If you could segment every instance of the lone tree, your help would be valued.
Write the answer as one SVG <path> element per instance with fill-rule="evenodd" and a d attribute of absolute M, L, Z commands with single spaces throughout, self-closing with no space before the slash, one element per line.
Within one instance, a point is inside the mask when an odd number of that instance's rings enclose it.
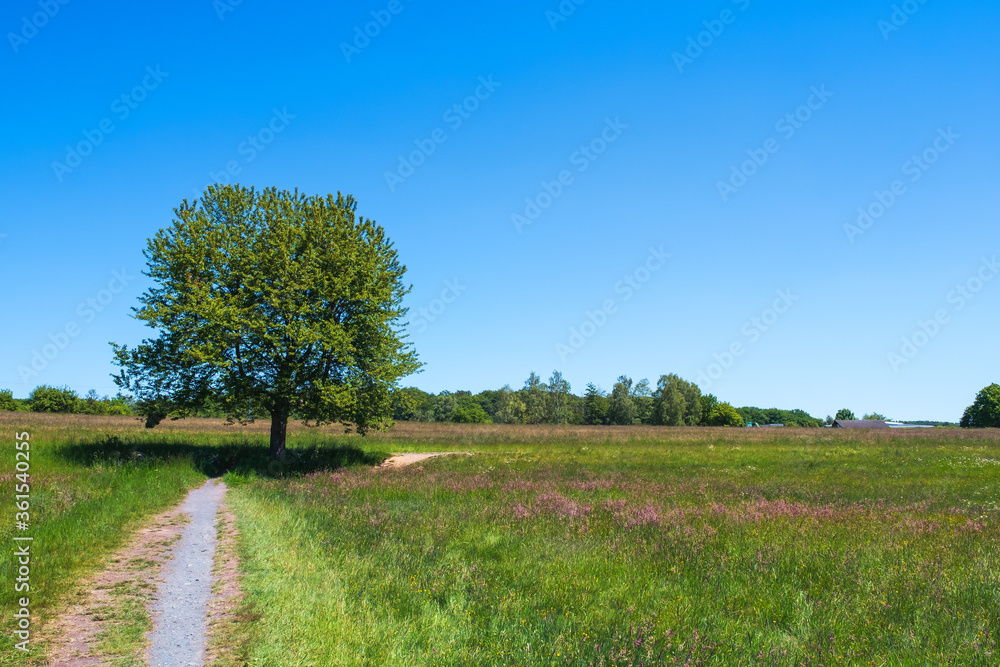
<path fill-rule="evenodd" d="M 146 274 L 157 284 L 142 295 L 134 316 L 160 332 L 133 349 L 111 343 L 121 372 L 113 376 L 118 386 L 133 393 L 145 410 L 149 428 L 172 411 L 186 414 L 209 401 L 222 405 L 229 417 L 240 420 L 249 407 L 265 408 L 271 416 L 270 453 L 274 459 L 284 455 L 288 420 L 293 416 L 318 425 L 342 422 L 361 433 L 385 427 L 391 414 L 391 391 L 399 379 L 420 369 L 416 354 L 403 340 L 401 301 L 410 288 L 401 281 L 406 270 L 381 226 L 356 214 L 357 203 L 352 196 L 312 196 L 269 188 L 260 192 L 239 186 L 210 186 L 200 201 L 182 201 L 172 225 L 148 241 Z"/>
<path fill-rule="evenodd" d="M 1000 385 L 994 383 L 979 392 L 973 404 L 966 409 L 960 422 L 960 426 L 966 428 L 1000 428 Z"/>

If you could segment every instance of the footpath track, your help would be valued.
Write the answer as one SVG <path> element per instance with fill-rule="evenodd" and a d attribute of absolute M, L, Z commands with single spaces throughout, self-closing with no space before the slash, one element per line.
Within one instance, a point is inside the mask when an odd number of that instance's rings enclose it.
<path fill-rule="evenodd" d="M 112 597 L 111 592 L 122 586 L 150 591 L 141 596 L 153 623 L 143 655 L 134 656 L 150 667 L 202 667 L 208 658 L 217 658 L 220 648 L 216 645 L 211 656 L 207 656 L 210 617 L 216 621 L 227 616 L 241 597 L 237 564 L 231 551 L 235 518 L 225 506 L 226 485 L 219 479 L 213 479 L 190 491 L 182 503 L 152 518 L 117 552 L 109 557 L 109 566 L 84 582 L 49 630 L 52 644 L 48 664 L 54 667 L 96 667 L 121 656 L 106 655 L 100 647 L 101 636 L 107 629 L 105 609 L 122 603 Z M 413 466 L 434 457 L 472 454 L 451 451 L 396 454 L 376 468 L 389 469 Z M 213 595 L 215 555 L 219 545 L 217 526 L 221 516 L 228 547 L 222 549 L 224 563 L 220 573 L 222 590 Z"/>
<path fill-rule="evenodd" d="M 153 610 L 154 629 L 150 636 L 150 667 L 202 666 L 204 662 L 207 631 L 207 607 L 212 594 L 212 570 L 217 541 L 215 524 L 220 503 L 225 495 L 226 487 L 220 480 L 210 480 L 201 487 L 190 492 L 180 509 L 191 516 L 191 521 L 185 528 L 169 562 L 164 567 L 162 581 Z"/>

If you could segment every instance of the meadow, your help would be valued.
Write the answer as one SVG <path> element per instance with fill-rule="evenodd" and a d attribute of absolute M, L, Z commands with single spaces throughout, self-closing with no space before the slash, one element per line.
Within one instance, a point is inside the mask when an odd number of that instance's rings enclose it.
<path fill-rule="evenodd" d="M 224 641 L 238 650 L 224 665 L 828 665 L 995 664 L 1000 617 L 998 503 L 1000 499 L 1000 431 L 943 429 L 874 432 L 819 429 L 742 429 L 465 425 L 402 423 L 390 432 L 361 438 L 334 428 L 292 430 L 290 458 L 279 466 L 266 461 L 266 425 L 227 428 L 212 420 L 185 420 L 146 432 L 130 419 L 0 415 L 3 431 L 32 430 L 36 497 L 44 500 L 34 521 L 42 561 L 31 574 L 45 587 L 40 609 L 58 610 L 58 590 L 100 565 L 100 559 L 147 515 L 179 501 L 184 490 L 212 475 L 223 475 L 236 518 L 245 600 Z M 404 469 L 373 469 L 391 451 L 459 451 L 472 453 L 431 459 Z M 4 618 L 9 618 L 11 569 L 2 563 Z M 8 538 L 13 516 L 5 497 L 0 530 Z"/>

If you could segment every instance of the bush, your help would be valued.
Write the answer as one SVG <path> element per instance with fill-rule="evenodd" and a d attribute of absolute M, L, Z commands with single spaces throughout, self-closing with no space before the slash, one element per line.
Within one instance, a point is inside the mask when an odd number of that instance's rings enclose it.
<path fill-rule="evenodd" d="M 106 409 L 106 414 L 110 416 L 131 416 L 133 412 L 130 406 L 124 400 L 117 398 L 108 401 Z"/>
<path fill-rule="evenodd" d="M 44 385 L 34 388 L 29 397 L 29 404 L 33 412 L 59 413 L 73 413 L 78 411 L 80 406 L 80 399 L 77 393 L 67 387 L 59 388 Z"/>
<path fill-rule="evenodd" d="M 132 410 L 125 398 L 120 395 L 112 399 L 107 396 L 99 397 L 95 390 L 90 390 L 84 399 L 79 402 L 78 410 L 84 414 L 114 416 L 128 416 L 132 414 Z"/>
<path fill-rule="evenodd" d="M 8 390 L 0 390 L 0 411 L 13 412 L 17 410 L 17 404 L 13 397 L 12 391 Z"/>

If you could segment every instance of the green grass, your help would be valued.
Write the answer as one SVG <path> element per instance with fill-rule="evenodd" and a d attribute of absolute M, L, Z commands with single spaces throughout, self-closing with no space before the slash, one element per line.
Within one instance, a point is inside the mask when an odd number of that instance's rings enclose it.
<path fill-rule="evenodd" d="M 7 431 L 32 431 L 33 623 L 37 631 L 140 525 L 210 476 L 225 474 L 237 519 L 245 601 L 226 633 L 241 665 L 396 665 L 871 664 L 876 665 L 995 664 L 1000 604 L 1000 523 L 1000 432 L 941 430 L 900 433 L 851 433 L 817 429 L 757 430 L 474 426 L 410 424 L 364 439 L 329 430 L 292 430 L 289 457 L 279 465 L 267 460 L 264 427 L 225 428 L 207 420 L 171 423 L 147 432 L 129 420 L 0 416 Z M 101 637 L 101 650 L 134 664 L 150 625 L 142 604 L 149 590 L 122 590 L 106 612 L 121 623 Z M 472 451 L 398 470 L 372 470 L 388 451 Z M 0 613 L 9 620 L 14 609 L 13 562 L 0 561 Z M 11 545 L 13 484 L 7 477 L 0 500 L 0 533 Z M 0 640 L 0 665 L 26 664 L 6 631 Z M 37 644 L 31 664 L 43 664 L 44 647 Z"/>
<path fill-rule="evenodd" d="M 354 462 L 377 463 L 382 458 L 350 447 L 316 447 L 324 441 L 309 431 L 290 438 L 294 448 L 287 461 L 275 467 L 267 458 L 266 441 L 258 435 L 139 430 L 132 420 L 119 420 L 130 428 L 92 429 L 92 420 L 77 416 L 58 420 L 45 416 L 0 413 L 0 420 L 8 434 L 6 470 L 0 470 L 0 537 L 6 545 L 0 564 L 0 615 L 7 620 L 0 638 L 0 665 L 44 664 L 45 644 L 40 641 L 40 630 L 68 599 L 76 583 L 107 567 L 109 556 L 153 515 L 179 503 L 188 490 L 203 483 L 207 477 L 229 470 L 264 477 L 339 466 Z M 17 564 L 12 556 L 15 534 L 33 536 L 31 570 L 32 653 L 28 656 L 16 649 L 10 621 L 24 592 L 15 591 Z M 31 433 L 30 530 L 23 532 L 15 529 L 13 433 Z M 128 619 L 135 610 L 134 598 L 125 596 L 111 612 Z M 106 647 L 114 648 L 130 637 L 135 642 L 135 626 L 103 640 Z"/>
<path fill-rule="evenodd" d="M 123 543 L 124 539 L 141 524 L 143 519 L 180 501 L 185 491 L 205 479 L 184 457 L 142 461 L 120 456 L 113 458 L 96 457 L 84 465 L 69 459 L 72 443 L 32 433 L 31 447 L 30 529 L 26 532 L 15 530 L 13 502 L 14 480 L 5 480 L 0 517 L 0 532 L 7 556 L 0 563 L 0 613 L 8 620 L 14 612 L 18 598 L 27 595 L 14 589 L 17 564 L 12 557 L 14 534 L 31 536 L 31 590 L 26 594 L 30 597 L 36 638 L 40 623 L 48 617 L 74 582 L 102 565 L 102 559 Z M 0 664 L 20 664 L 26 656 L 14 648 L 15 639 L 6 630 L 0 638 Z M 33 643 L 32 648 L 44 650 L 39 644 Z"/>
<path fill-rule="evenodd" d="M 133 584 L 129 582 L 121 582 L 108 591 L 111 603 L 98 610 L 98 617 L 104 624 L 106 629 L 99 635 L 94 651 L 94 655 L 107 656 L 103 663 L 109 667 L 142 667 L 145 650 L 147 645 L 146 634 L 154 628 L 147 607 L 155 598 L 156 590 L 152 584 Z"/>
<path fill-rule="evenodd" d="M 250 480 L 234 475 L 230 502 L 238 516 L 247 614 L 256 620 L 244 624 L 244 657 L 250 665 L 853 664 L 995 664 L 1000 608 L 997 510 L 1000 455 L 997 440 L 931 438 L 845 439 L 837 434 L 796 432 L 756 441 L 706 435 L 678 443 L 634 440 L 613 447 L 578 443 L 472 445 L 477 455 L 424 462 L 421 470 L 376 471 L 356 469 L 283 480 Z"/>

